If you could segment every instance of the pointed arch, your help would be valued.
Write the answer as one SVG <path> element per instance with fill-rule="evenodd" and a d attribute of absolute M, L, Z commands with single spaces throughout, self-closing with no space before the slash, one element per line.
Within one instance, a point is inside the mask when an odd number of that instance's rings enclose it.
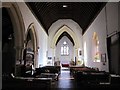
<path fill-rule="evenodd" d="M 56 43 L 58 39 L 62 33 L 67 32 L 71 37 L 74 41 L 75 47 L 76 48 L 80 47 L 78 46 L 80 45 L 78 40 L 75 34 L 72 29 L 67 26 L 68 25 L 63 25 L 60 29 L 59 27 L 59 31 L 58 29 L 53 38 L 51 47 L 54 48 L 55 48 Z"/>
<path fill-rule="evenodd" d="M 37 51 L 37 38 L 35 30 L 34 23 L 31 23 L 28 27 L 26 34 L 26 39 L 27 39 L 29 33 L 31 37 L 31 39 L 33 42 L 33 50 L 36 51 Z M 27 43 L 26 42 L 26 44 L 27 44 Z M 26 45 L 25 44 L 25 46 L 26 46 Z"/>
<path fill-rule="evenodd" d="M 37 62 L 37 55 L 38 47 L 37 49 L 38 46 L 37 37 L 34 25 L 34 23 L 31 23 L 28 27 L 26 34 L 26 39 L 25 47 L 27 48 L 28 43 L 29 45 L 29 41 L 30 41 L 30 43 L 33 44 L 29 46 L 33 46 L 31 48 L 33 52 L 34 56 L 34 65 L 36 68 Z M 29 37 L 30 39 L 30 40 L 27 40 Z"/>
<path fill-rule="evenodd" d="M 15 39 L 15 43 L 16 55 L 16 60 L 22 60 L 23 56 L 24 43 L 25 37 L 25 28 L 24 23 L 21 12 L 16 2 L 12 3 L 8 2 L 3 2 L 2 4 L 2 8 L 6 8 L 9 14 L 12 21 L 14 34 Z"/>
<path fill-rule="evenodd" d="M 17 64 L 22 64 L 23 56 L 24 45 L 25 35 L 25 28 L 23 19 L 22 14 L 17 3 L 16 2 L 10 3 L 12 2 L 3 2 L 2 5 L 1 9 L 2 8 L 8 9 L 7 10 L 9 15 L 13 26 L 14 38 L 14 48 L 15 56 L 14 54 L 15 59 L 14 60 L 15 62 L 13 67 L 14 67 L 13 73 L 14 71 L 15 76 L 19 76 L 20 72 L 19 74 L 19 69 L 17 72 L 18 67 L 17 69 Z"/>
<path fill-rule="evenodd" d="M 24 43 L 25 37 L 24 38 L 25 34 L 25 28 L 24 23 L 21 12 L 17 4 L 18 3 L 13 2 L 15 3 L 6 2 L 3 2 L 2 7 L 3 7 L 7 9 L 12 20 L 14 32 L 15 32 L 15 39 L 16 37 L 15 42 L 16 49 L 17 48 L 20 46 L 24 47 Z"/>
<path fill-rule="evenodd" d="M 56 43 L 56 45 L 57 45 L 61 38 L 65 36 L 72 42 L 72 43 L 74 47 L 74 41 L 72 37 L 66 32 L 63 32 L 59 37 Z"/>

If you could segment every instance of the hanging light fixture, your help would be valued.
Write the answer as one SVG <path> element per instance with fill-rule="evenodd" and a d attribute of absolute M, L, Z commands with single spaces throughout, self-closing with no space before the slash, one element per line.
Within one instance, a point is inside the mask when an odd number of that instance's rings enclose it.
<path fill-rule="evenodd" d="M 67 5 L 63 5 L 63 8 L 69 7 Z"/>

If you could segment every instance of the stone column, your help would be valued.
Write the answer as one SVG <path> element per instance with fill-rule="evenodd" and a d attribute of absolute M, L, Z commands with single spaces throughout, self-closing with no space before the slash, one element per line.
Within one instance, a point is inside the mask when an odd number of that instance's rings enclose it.
<path fill-rule="evenodd" d="M 22 64 L 23 56 L 24 47 L 22 46 L 15 46 L 16 54 L 16 62 L 17 60 L 21 62 L 19 63 Z"/>
<path fill-rule="evenodd" d="M 36 51 L 34 51 L 34 68 L 38 68 L 38 50 Z"/>
<path fill-rule="evenodd" d="M 78 63 L 77 64 L 78 61 L 78 48 L 75 48 L 75 52 L 76 62 L 76 66 Z"/>
<path fill-rule="evenodd" d="M 54 65 L 55 59 L 55 48 L 52 48 L 52 65 Z"/>
<path fill-rule="evenodd" d="M 21 69 L 20 65 L 22 64 L 23 58 L 23 54 L 24 46 L 15 46 L 16 53 L 16 57 L 15 61 L 16 59 L 15 64 L 15 76 L 20 76 L 21 74 L 21 72 L 20 67 Z M 18 67 L 17 68 L 17 66 L 18 66 Z"/>

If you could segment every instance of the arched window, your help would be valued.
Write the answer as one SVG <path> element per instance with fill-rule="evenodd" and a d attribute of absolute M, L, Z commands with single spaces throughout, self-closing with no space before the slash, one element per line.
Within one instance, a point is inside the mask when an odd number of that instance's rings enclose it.
<path fill-rule="evenodd" d="M 69 49 L 68 45 L 66 41 L 64 41 L 61 47 L 61 55 L 69 55 Z"/>
<path fill-rule="evenodd" d="M 99 40 L 96 32 L 94 32 L 93 35 L 93 56 L 94 62 L 100 62 L 100 58 L 99 45 Z"/>

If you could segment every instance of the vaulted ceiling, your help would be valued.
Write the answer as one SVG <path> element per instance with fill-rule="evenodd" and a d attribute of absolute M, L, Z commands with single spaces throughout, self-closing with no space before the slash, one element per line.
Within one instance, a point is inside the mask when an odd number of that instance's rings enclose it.
<path fill-rule="evenodd" d="M 56 21 L 60 19 L 71 19 L 79 24 L 79 25 L 82 29 L 83 31 L 83 35 L 84 33 L 89 26 L 105 5 L 107 3 L 105 2 L 26 2 L 26 3 L 30 9 L 31 10 L 42 25 L 48 34 L 48 30 L 52 24 Z"/>

